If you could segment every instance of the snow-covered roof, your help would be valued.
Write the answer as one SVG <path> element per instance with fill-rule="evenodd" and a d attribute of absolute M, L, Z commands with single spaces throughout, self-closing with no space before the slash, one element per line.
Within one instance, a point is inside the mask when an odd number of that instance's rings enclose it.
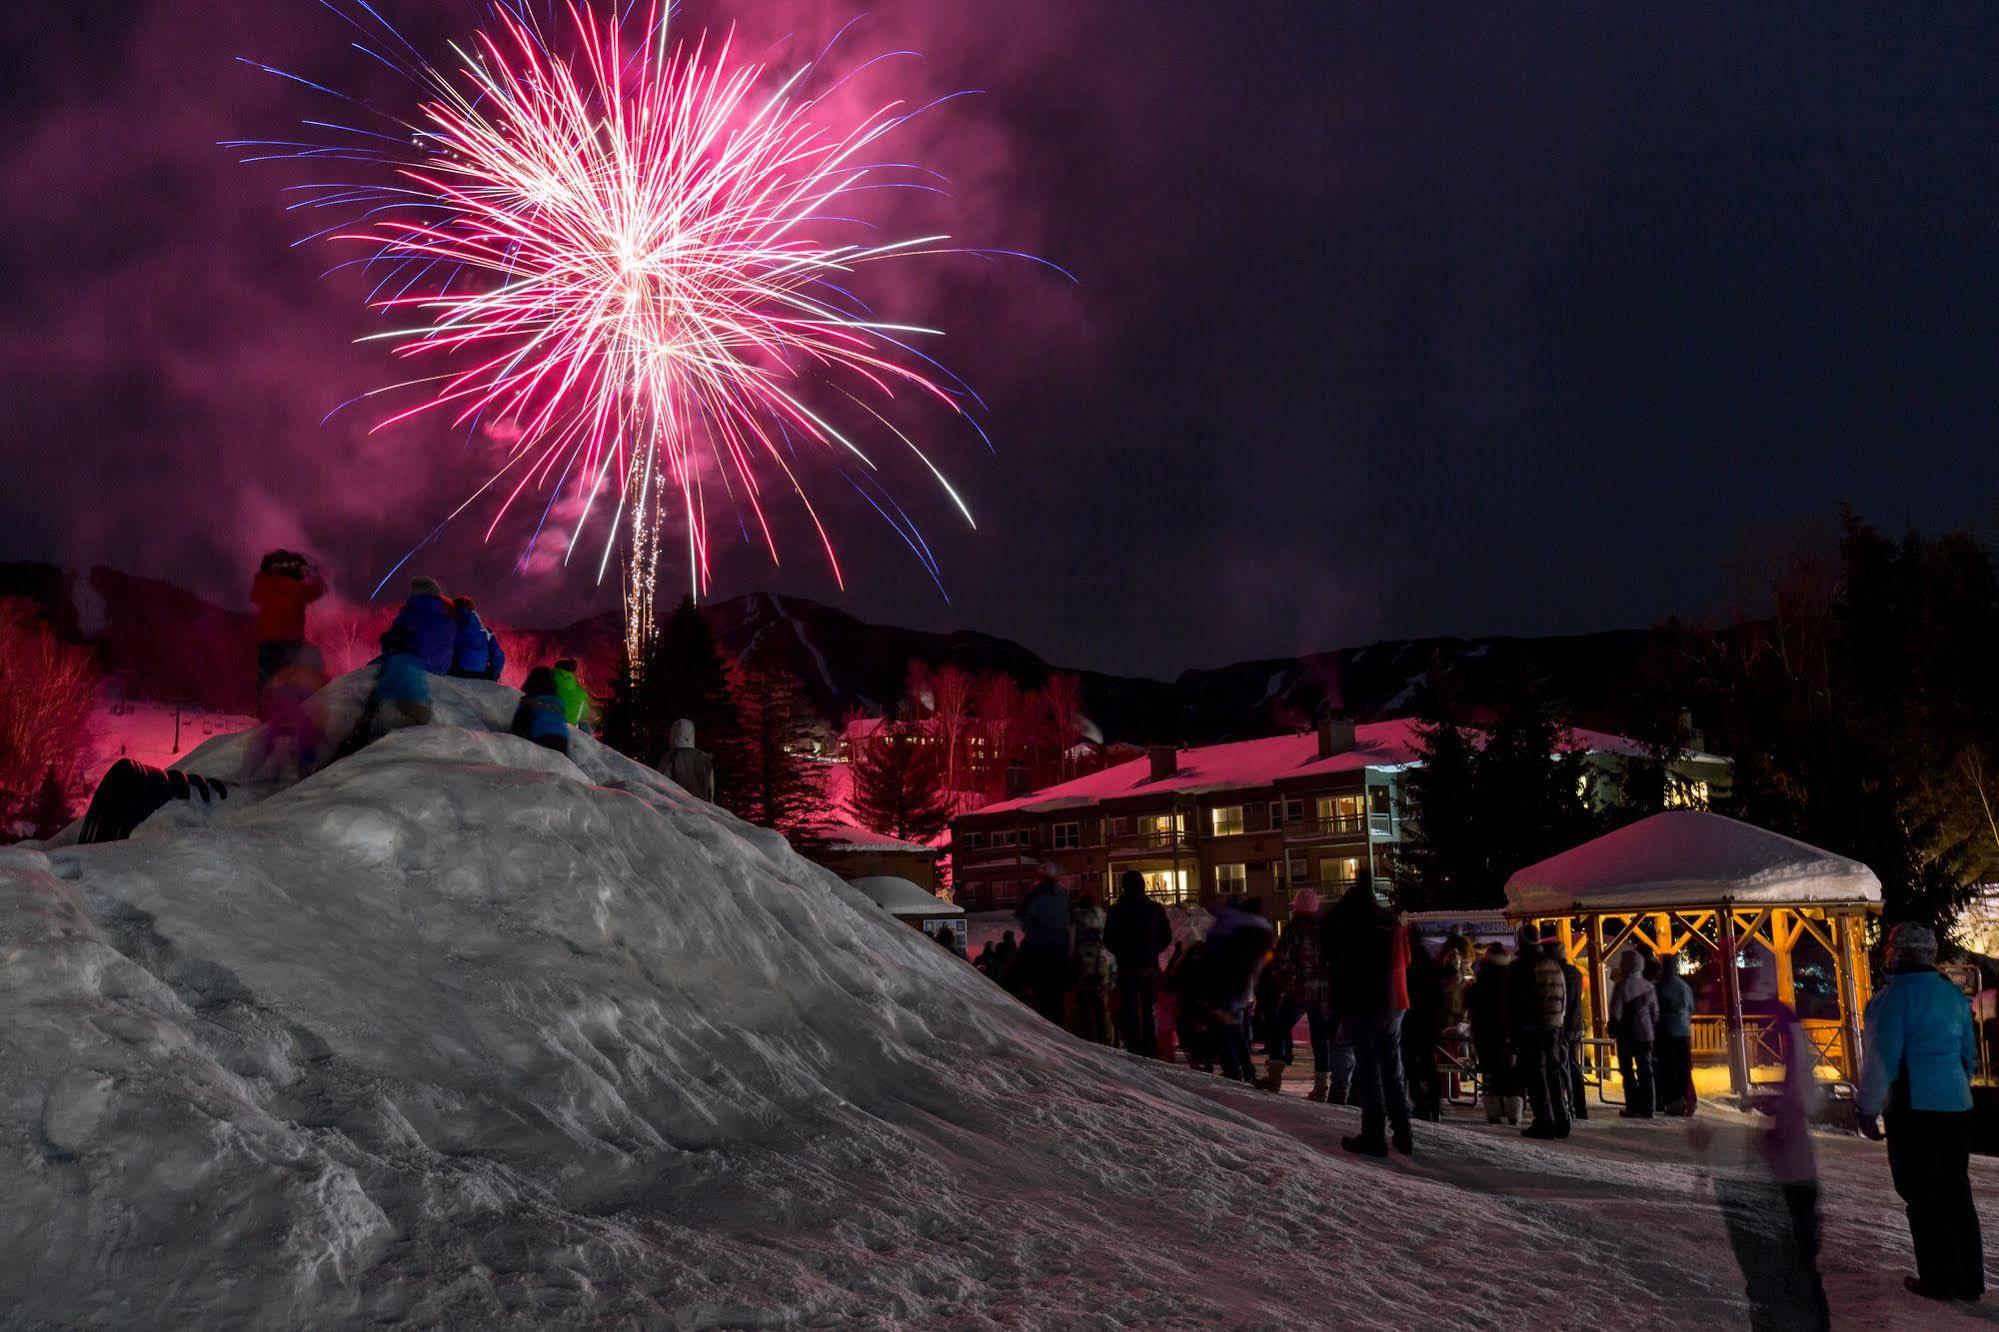
<path fill-rule="evenodd" d="M 1311 732 L 1179 750 L 1177 771 L 1165 779 L 1152 780 L 1149 757 L 1136 759 L 1019 797 L 983 806 L 974 813 L 1050 813 L 1122 798 L 1164 794 L 1200 794 L 1358 771 L 1407 767 L 1421 761 L 1420 720 L 1401 718 L 1356 726 L 1354 748 L 1320 760 L 1318 733 Z M 1576 728 L 1572 733 L 1575 745 L 1583 750 L 1631 757 L 1649 753 L 1639 742 L 1604 732 Z M 1688 760 L 1722 761 L 1710 755 L 1691 753 L 1684 756 Z"/>
<path fill-rule="evenodd" d="M 894 916 L 901 918 L 928 917 L 953 917 L 965 915 L 963 909 L 946 902 L 908 880 L 895 876 L 870 876 L 850 881 L 850 886 L 856 889 Z"/>
<path fill-rule="evenodd" d="M 815 825 L 807 839 L 812 844 L 834 850 L 860 852 L 902 852 L 927 855 L 936 854 L 936 848 L 887 836 L 848 821 L 836 821 Z"/>
<path fill-rule="evenodd" d="M 1514 873 L 1506 885 L 1507 906 L 1513 914 L 1562 913 L 1619 909 L 1662 910 L 1710 907 L 1726 901 L 1739 905 L 1784 905 L 1880 902 L 1882 889 L 1875 873 L 1863 864 L 1756 826 L 1705 811 L 1668 811 L 1645 819 Z"/>

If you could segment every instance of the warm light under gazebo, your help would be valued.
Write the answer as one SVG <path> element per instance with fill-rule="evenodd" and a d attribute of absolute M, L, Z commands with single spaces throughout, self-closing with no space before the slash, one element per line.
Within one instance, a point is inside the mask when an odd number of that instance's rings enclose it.
<path fill-rule="evenodd" d="M 1509 920 L 1555 926 L 1573 963 L 1584 972 L 1593 1035 L 1607 1036 L 1609 964 L 1620 950 L 1638 943 L 1666 960 L 1698 948 L 1714 960 L 1720 1012 L 1696 1013 L 1694 1040 L 1695 1059 L 1725 1059 L 1736 1095 L 1749 1092 L 1752 1066 L 1776 1060 L 1762 1042 L 1767 1024 L 1754 1017 L 1745 1022 L 1741 971 L 1759 945 L 1774 968 L 1776 997 L 1800 1010 L 1821 1064 L 1848 1082 L 1857 1077 L 1861 1014 L 1869 994 L 1865 931 L 1869 915 L 1880 911 L 1881 889 L 1875 873 L 1858 862 L 1746 823 L 1706 812 L 1672 811 L 1650 817 L 1514 873 L 1506 887 Z M 1813 1003 L 1800 1004 L 1800 968 L 1810 972 Z"/>

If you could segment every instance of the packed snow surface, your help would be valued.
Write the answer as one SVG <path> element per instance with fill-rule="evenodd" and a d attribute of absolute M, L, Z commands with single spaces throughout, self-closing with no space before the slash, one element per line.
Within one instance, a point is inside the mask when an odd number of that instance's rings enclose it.
<path fill-rule="evenodd" d="M 1599 1125 L 1554 1149 L 1474 1126 L 1421 1127 L 1416 1160 L 1358 1161 L 1337 1149 L 1354 1113 L 1249 1091 L 1077 1042 L 1043 1025 L 965 965 L 787 849 L 585 738 L 571 760 L 498 733 L 517 696 L 495 685 L 438 681 L 439 725 L 399 732 L 283 792 L 160 811 L 127 843 L 0 857 L 0 1324 L 127 1327 L 594 1326 L 698 1328 L 1664 1327 L 1742 1325 L 1742 1288 L 1702 1175 L 1674 1126 Z M 1894 1282 L 1908 1249 L 1878 1148 L 1856 1142 L 1829 1194 L 1828 1267 L 1841 1313 L 1936 1322 Z M 186 761 L 215 776 L 240 768 L 248 742 L 224 737 Z M 357 709 L 367 677 L 336 681 L 322 700 L 336 728 Z"/>

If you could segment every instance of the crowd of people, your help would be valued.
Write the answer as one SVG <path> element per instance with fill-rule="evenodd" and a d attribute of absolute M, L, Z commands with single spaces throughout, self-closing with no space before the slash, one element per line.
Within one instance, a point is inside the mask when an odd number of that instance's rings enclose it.
<path fill-rule="evenodd" d="M 1254 897 L 1219 902 L 1202 937 L 1181 939 L 1140 875 L 1127 871 L 1108 913 L 1086 893 L 1070 894 L 1051 863 L 1016 909 L 1017 925 L 975 958 L 976 966 L 1047 1017 L 1085 1038 L 1170 1061 L 1177 1050 L 1192 1067 L 1277 1092 L 1295 1058 L 1295 1031 L 1302 1023 L 1310 1040 L 1313 1102 L 1360 1105 L 1360 1132 L 1341 1141 L 1359 1155 L 1413 1154 L 1412 1120 L 1438 1120 L 1445 1097 L 1474 1085 L 1488 1123 L 1520 1126 L 1529 1139 L 1562 1140 L 1587 1115 L 1585 983 L 1558 931 L 1520 928 L 1513 948 L 1494 942 L 1479 957 L 1470 939 L 1453 933 L 1433 952 L 1396 913 L 1378 903 L 1366 873 L 1329 909 L 1310 888 L 1294 894 L 1289 924 L 1279 933 Z M 1887 1140 L 1894 1185 L 1906 1204 L 1919 1267 L 1907 1289 L 1933 1300 L 1977 1300 L 1984 1291 L 1982 1241 L 1969 1177 L 1976 1029 L 1967 997 L 1936 969 L 1936 937 L 1925 926 L 1897 925 L 1885 940 L 1886 981 L 1869 1006 L 1858 1108 L 1862 1133 Z M 1818 1099 L 1817 1053 L 1795 1012 L 1776 998 L 1768 967 L 1748 971 L 1744 1002 L 1785 1071 L 1766 1091 L 1771 1124 L 1746 1147 L 1750 1170 L 1717 1169 L 1713 1183 L 1756 1308 L 1780 1311 L 1774 1326 L 1830 1327 L 1818 1264 L 1818 1164 L 1808 1125 Z M 1618 955 L 1605 1007 L 1625 1099 L 1621 1117 L 1694 1116 L 1693 991 L 1676 962 L 1635 946 Z M 1689 1142 L 1714 1160 L 1713 1133 L 1698 1123 Z M 1250 1061 L 1258 1038 L 1266 1055 L 1260 1075 Z"/>

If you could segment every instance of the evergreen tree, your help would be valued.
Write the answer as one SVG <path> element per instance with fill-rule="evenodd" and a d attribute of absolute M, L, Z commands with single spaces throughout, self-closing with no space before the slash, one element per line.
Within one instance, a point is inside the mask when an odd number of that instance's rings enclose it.
<path fill-rule="evenodd" d="M 736 707 L 741 726 L 736 766 L 738 777 L 732 795 L 721 802 L 745 820 L 792 835 L 806 833 L 823 820 L 824 792 L 811 759 L 813 709 L 801 682 L 786 668 L 766 637 L 743 663 L 736 680 Z"/>
<path fill-rule="evenodd" d="M 647 764 L 658 764 L 669 745 L 672 723 L 683 718 L 694 722 L 697 745 L 714 757 L 718 802 L 733 809 L 734 790 L 745 780 L 741 760 L 742 727 L 735 694 L 731 689 L 728 669 L 705 619 L 691 597 L 685 597 L 653 637 L 635 675 L 629 670 L 620 671 L 604 721 L 605 740 L 615 748 Z"/>
<path fill-rule="evenodd" d="M 1397 851 L 1397 892 L 1401 906 L 1416 910 L 1481 910 L 1502 906 L 1505 881 L 1517 870 L 1586 841 L 1595 831 L 1592 812 L 1593 773 L 1587 755 L 1574 745 L 1568 727 L 1549 701 L 1541 682 L 1523 679 L 1507 694 L 1496 721 L 1473 727 L 1457 720 L 1452 683 L 1434 671 L 1419 737 L 1422 762 L 1405 776 L 1403 794 L 1408 815 L 1404 841 Z"/>
<path fill-rule="evenodd" d="M 948 827 L 951 810 L 940 749 L 902 726 L 887 724 L 853 756 L 853 786 L 848 809 L 855 821 L 869 829 L 894 838 L 925 843 Z"/>

